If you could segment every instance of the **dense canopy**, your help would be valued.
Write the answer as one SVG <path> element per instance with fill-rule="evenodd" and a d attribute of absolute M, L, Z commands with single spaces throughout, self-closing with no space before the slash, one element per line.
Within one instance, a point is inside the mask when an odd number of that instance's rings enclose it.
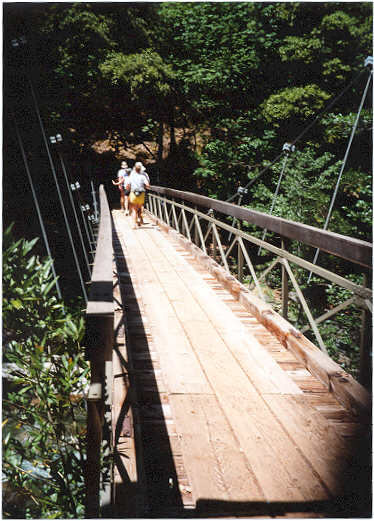
<path fill-rule="evenodd" d="M 339 94 L 363 68 L 371 49 L 371 5 L 365 2 L 345 3 L 250 3 L 171 2 L 167 3 L 72 3 L 6 5 L 5 12 L 8 28 L 28 33 L 27 58 L 39 90 L 43 115 L 49 126 L 61 128 L 67 132 L 77 160 L 90 156 L 93 162 L 100 161 L 92 152 L 92 145 L 104 142 L 114 158 L 141 156 L 153 165 L 153 172 L 161 184 L 196 190 L 214 197 L 227 198 L 280 152 L 284 142 L 293 140 L 321 110 Z M 297 151 L 290 165 L 289 186 L 283 187 L 275 213 L 318 226 L 323 222 L 367 76 L 363 74 L 297 145 Z M 371 133 L 370 101 L 367 98 L 343 179 L 330 229 L 364 238 L 369 238 L 370 209 Z M 275 167 L 253 186 L 247 202 L 261 210 L 268 209 L 278 172 Z M 300 202 L 301 213 L 291 209 L 294 195 L 292 177 L 307 187 Z M 6 54 L 10 65 L 15 61 L 8 49 Z"/>

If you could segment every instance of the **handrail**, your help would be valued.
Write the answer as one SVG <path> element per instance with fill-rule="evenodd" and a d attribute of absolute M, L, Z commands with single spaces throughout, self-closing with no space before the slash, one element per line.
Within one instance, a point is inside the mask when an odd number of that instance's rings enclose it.
<path fill-rule="evenodd" d="M 245 269 L 252 280 L 248 289 L 255 289 L 262 301 L 266 301 L 261 282 L 277 265 L 281 265 L 282 279 L 281 304 L 282 315 L 287 321 L 289 302 L 289 281 L 291 282 L 309 325 L 302 328 L 300 334 L 312 329 L 321 350 L 328 353 L 317 325 L 353 305 L 362 309 L 362 321 L 360 345 L 360 382 L 370 386 L 370 315 L 372 311 L 372 290 L 366 286 L 366 281 L 361 285 L 293 254 L 288 249 L 287 241 L 281 236 L 281 247 L 265 241 L 241 229 L 232 226 L 196 208 L 199 203 L 209 201 L 209 207 L 212 200 L 195 194 L 157 187 L 153 187 L 149 195 L 146 209 L 156 220 L 169 228 L 174 228 L 177 233 L 187 238 L 190 244 L 194 244 L 205 264 L 211 255 L 214 261 L 221 259 L 211 266 L 213 274 L 222 273 L 216 268 L 219 264 L 223 265 L 225 277 L 233 272 L 237 274 L 238 281 L 242 283 Z M 318 317 L 314 317 L 311 310 L 292 269 L 291 263 L 315 274 L 319 277 L 350 291 L 353 295 Z M 260 269 L 263 273 L 258 277 L 256 268 L 251 259 L 252 253 L 245 244 L 251 244 L 261 248 L 276 256 L 265 268 L 261 262 Z M 188 205 L 183 202 L 192 199 L 195 205 Z M 241 286 L 234 285 L 234 291 L 242 291 Z M 168 199 L 160 193 L 172 195 L 172 199 Z M 223 243 L 218 230 L 227 232 L 222 237 Z M 181 202 L 176 202 L 176 197 L 182 198 Z M 299 224 L 288 221 L 297 228 Z M 338 236 L 349 241 L 349 237 Z M 370 243 L 358 242 L 366 244 L 371 247 Z M 228 207 L 236 208 L 233 204 Z"/>
<path fill-rule="evenodd" d="M 110 484 L 101 483 L 101 457 L 110 450 L 111 442 L 111 415 L 110 411 L 111 399 L 112 363 L 112 351 L 114 339 L 113 273 L 112 266 L 113 255 L 112 242 L 112 220 L 107 198 L 104 188 L 101 184 L 99 189 L 100 209 L 100 219 L 94 263 L 86 312 L 86 333 L 85 337 L 86 355 L 90 362 L 91 374 L 91 380 L 87 400 L 87 454 L 85 478 L 86 482 L 86 518 L 98 518 L 102 507 L 110 504 Z"/>
<path fill-rule="evenodd" d="M 372 244 L 365 241 L 345 236 L 329 231 L 320 229 L 307 225 L 282 218 L 270 215 L 222 201 L 214 199 L 194 193 L 181 191 L 164 187 L 154 186 L 150 186 L 151 191 L 164 195 L 181 199 L 203 207 L 208 208 L 250 223 L 276 233 L 285 238 L 299 241 L 303 243 L 320 249 L 328 253 L 368 268 L 372 268 Z"/>

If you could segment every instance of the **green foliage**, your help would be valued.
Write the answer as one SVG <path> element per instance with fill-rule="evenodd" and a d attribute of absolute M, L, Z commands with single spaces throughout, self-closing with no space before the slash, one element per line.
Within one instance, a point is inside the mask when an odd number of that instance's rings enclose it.
<path fill-rule="evenodd" d="M 162 59 L 156 52 L 151 49 L 145 49 L 142 53 L 127 55 L 116 52 L 110 53 L 105 61 L 100 65 L 100 69 L 104 77 L 108 79 L 115 85 L 122 83 L 130 88 L 131 98 L 137 100 L 143 97 L 163 97 L 169 95 L 171 91 L 170 85 L 168 82 L 173 76 L 173 72 L 171 66 L 164 63 Z"/>
<path fill-rule="evenodd" d="M 318 38 L 305 38 L 298 36 L 287 36 L 284 40 L 284 44 L 279 48 L 279 52 L 282 62 L 301 60 L 304 64 L 308 64 L 315 60 L 322 47 L 322 41 Z"/>
<path fill-rule="evenodd" d="M 349 113 L 344 115 L 340 113 L 339 114 L 329 113 L 320 121 L 325 128 L 325 132 L 324 134 L 326 142 L 331 143 L 335 143 L 340 140 L 344 139 L 348 141 L 350 135 L 357 116 L 357 113 Z M 369 110 L 363 110 L 361 113 L 356 132 L 356 139 L 359 139 L 359 133 L 369 131 L 372 123 L 372 118 Z"/>
<path fill-rule="evenodd" d="M 350 70 L 350 66 L 345 64 L 341 59 L 337 58 L 333 58 L 323 63 L 323 75 L 327 77 L 328 79 L 335 78 L 338 80 L 343 80 L 347 74 Z"/>
<path fill-rule="evenodd" d="M 263 166 L 263 156 L 267 151 L 271 151 L 271 141 L 275 134 L 271 131 L 264 131 L 262 138 L 247 136 L 239 138 L 247 128 L 250 135 L 250 129 L 255 123 L 248 115 L 234 121 L 224 120 L 225 129 L 221 129 L 222 137 L 210 140 L 204 149 L 204 153 L 199 157 L 200 167 L 194 171 L 194 175 L 198 180 L 200 189 L 206 194 L 223 199 L 229 194 L 235 192 L 238 185 L 247 183 L 249 178 L 257 172 L 258 167 Z"/>
<path fill-rule="evenodd" d="M 307 85 L 303 87 L 290 87 L 270 96 L 263 105 L 263 114 L 267 122 L 272 122 L 275 126 L 279 126 L 279 121 L 283 121 L 292 117 L 299 116 L 304 119 L 309 117 L 321 110 L 325 102 L 330 96 L 316 85 Z"/>
<path fill-rule="evenodd" d="M 161 4 L 160 16 L 164 23 L 159 30 L 160 50 L 174 66 L 180 82 L 180 89 L 191 105 L 191 116 L 208 118 L 210 124 L 216 120 L 222 110 L 229 112 L 241 104 L 243 92 L 255 88 L 255 76 L 259 65 L 258 46 L 265 47 L 270 44 L 272 35 L 259 28 L 253 16 L 256 7 L 248 3 L 228 4 L 190 3 L 178 4 Z"/>
<path fill-rule="evenodd" d="M 126 92 L 118 92 L 102 73 L 101 66 L 112 56 L 126 54 L 134 55 L 150 47 L 151 33 L 148 24 L 154 15 L 153 5 L 139 7 L 135 4 L 124 5 L 116 9 L 102 3 L 93 4 L 81 2 L 73 4 L 50 4 L 47 8 L 35 6 L 32 11 L 34 24 L 33 31 L 37 53 L 37 64 L 40 75 L 40 87 L 44 95 L 42 101 L 46 111 L 53 115 L 53 121 L 57 124 L 63 123 L 75 131 L 72 138 L 80 151 L 82 144 L 90 145 L 107 134 L 109 128 L 112 135 L 127 133 L 130 126 L 134 127 L 134 121 L 130 119 L 126 106 L 131 101 Z M 127 117 L 118 117 L 122 107 Z"/>
<path fill-rule="evenodd" d="M 35 241 L 20 240 L 14 243 L 9 228 L 4 235 L 3 270 L 3 370 L 6 374 L 3 396 L 3 484 L 6 490 L 3 506 L 4 517 L 37 518 L 72 518 L 83 517 L 84 486 L 83 479 L 85 420 L 85 407 L 83 398 L 84 384 L 89 368 L 79 343 L 84 333 L 83 318 L 78 314 L 68 312 L 54 294 L 55 281 L 51 274 L 51 260 L 42 260 L 31 254 Z"/>
<path fill-rule="evenodd" d="M 360 340 L 361 310 L 355 306 L 350 306 L 330 319 L 321 324 L 319 328 L 326 342 L 326 346 L 331 357 L 346 370 L 351 373 L 354 377 L 358 377 L 360 351 L 359 345 Z M 327 301 L 327 306 L 331 308 L 351 298 L 352 294 L 343 288 L 338 287 L 329 283 L 326 289 Z M 362 284 L 362 277 L 355 275 L 349 275 L 347 278 L 358 284 Z"/>

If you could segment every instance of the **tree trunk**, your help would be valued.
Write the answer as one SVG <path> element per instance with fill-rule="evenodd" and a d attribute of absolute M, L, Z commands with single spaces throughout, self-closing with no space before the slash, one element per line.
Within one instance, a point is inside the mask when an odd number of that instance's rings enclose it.
<path fill-rule="evenodd" d="M 164 125 L 162 121 L 159 123 L 158 136 L 158 148 L 157 157 L 159 165 L 162 161 L 163 157 L 163 141 Z"/>
<path fill-rule="evenodd" d="M 173 153 L 176 149 L 175 129 L 174 122 L 174 109 L 172 108 L 170 115 L 170 121 L 169 119 L 170 129 L 170 153 Z"/>

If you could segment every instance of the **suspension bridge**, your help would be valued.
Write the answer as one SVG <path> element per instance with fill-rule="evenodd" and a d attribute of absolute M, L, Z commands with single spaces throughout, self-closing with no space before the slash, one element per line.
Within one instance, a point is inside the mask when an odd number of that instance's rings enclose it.
<path fill-rule="evenodd" d="M 85 345 L 92 372 L 87 399 L 86 517 L 202 517 L 217 516 L 298 517 L 355 516 L 370 513 L 370 394 L 372 292 L 369 286 L 372 266 L 372 244 L 328 231 L 329 220 L 372 75 L 370 70 L 323 229 L 318 229 L 271 215 L 290 154 L 303 136 L 362 75 L 363 71 L 262 171 L 225 202 L 164 187 L 151 186 L 147 200 L 145 225 L 133 231 L 129 219 L 117 210 L 110 211 L 104 187 L 100 187 L 98 201 L 92 184 L 94 214 L 79 194 L 79 183 L 70 180 L 59 145 L 62 139 L 60 134 L 47 138 L 32 80 L 29 86 L 56 188 L 84 299 L 87 303 Z M 349 309 L 360 309 L 361 321 L 359 382 L 329 357 L 320 326 L 326 320 Z M 350 297 L 316 317 L 297 279 L 301 269 L 347 291 Z M 283 156 L 283 165 L 268 215 L 240 206 L 249 187 Z M 320 252 L 342 259 L 364 275 L 362 285 L 316 264 Z M 35 204 L 47 253 L 50 249 L 22 136 L 14 113 L 16 135 Z M 56 155 L 72 208 L 81 249 L 74 241 L 55 166 Z M 271 307 L 266 294 L 266 279 L 273 270 L 280 270 L 281 288 L 277 310 Z M 291 288 L 307 321 L 300 331 L 289 322 Z M 313 262 L 291 252 L 292 241 L 316 250 Z M 271 259 L 265 267 L 255 260 L 261 250 Z M 84 279 L 84 269 L 91 278 L 88 293 Z M 79 198 L 77 214 L 72 192 Z M 248 224 L 261 234 L 248 233 Z M 84 251 L 83 263 L 79 260 L 79 250 Z M 315 344 L 305 334 L 312 332 Z"/>
<path fill-rule="evenodd" d="M 298 240 L 368 269 L 371 264 L 372 244 L 193 194 L 154 186 L 148 196 L 145 226 L 132 230 L 130 219 L 117 210 L 110 212 L 103 186 L 100 190 L 100 223 L 87 312 L 87 342 L 92 378 L 88 396 L 87 517 L 132 517 L 283 516 L 322 517 L 353 512 L 368 504 L 370 399 L 368 391 L 327 355 L 317 325 L 352 303 L 362 308 L 364 318 L 369 311 L 372 292 L 287 251 L 286 240 Z M 352 299 L 314 319 L 292 270 L 297 265 L 351 291 Z M 286 320 L 290 283 L 295 289 L 320 346 L 316 346 Z M 264 279 L 278 264 L 282 272 L 282 317 L 263 300 Z M 279 245 L 261 240 L 224 222 L 224 214 L 279 234 Z M 250 258 L 259 246 L 274 255 L 274 261 L 260 276 Z M 362 376 L 369 363 L 368 322 L 362 321 Z M 245 270 L 252 275 L 253 291 L 240 282 Z"/>

